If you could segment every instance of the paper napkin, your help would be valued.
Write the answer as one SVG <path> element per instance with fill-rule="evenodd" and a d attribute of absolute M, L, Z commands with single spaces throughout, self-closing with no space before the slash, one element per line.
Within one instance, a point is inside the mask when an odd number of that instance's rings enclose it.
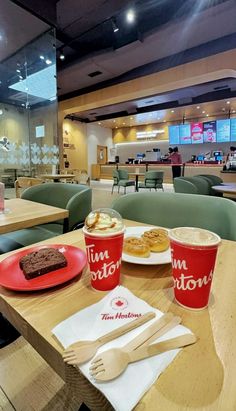
<path fill-rule="evenodd" d="M 100 347 L 96 355 L 110 348 L 123 346 L 131 340 L 151 324 L 163 315 L 162 312 L 152 307 L 143 300 L 140 299 L 123 286 L 118 286 L 104 297 L 101 301 L 82 310 L 67 319 L 56 326 L 52 331 L 65 348 L 76 341 L 95 339 L 138 317 L 139 315 L 152 311 L 156 313 L 156 317 L 152 320 L 132 331 Z M 124 373 L 114 380 L 106 382 L 96 383 L 89 373 L 89 368 L 91 364 L 91 360 L 79 367 L 80 370 L 92 384 L 104 394 L 116 411 L 131 411 L 141 398 L 175 357 L 180 350 L 177 349 L 128 365 Z M 155 341 L 160 341 L 176 337 L 180 335 L 190 333 L 189 329 L 179 325 Z"/>

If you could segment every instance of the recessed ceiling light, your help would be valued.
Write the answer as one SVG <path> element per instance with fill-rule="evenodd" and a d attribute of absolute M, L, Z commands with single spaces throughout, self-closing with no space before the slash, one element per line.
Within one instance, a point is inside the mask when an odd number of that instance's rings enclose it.
<path fill-rule="evenodd" d="M 3 115 L 3 111 L 4 110 L 0 109 L 0 115 Z"/>
<path fill-rule="evenodd" d="M 198 109 L 200 109 L 200 106 L 195 107 Z"/>
<path fill-rule="evenodd" d="M 126 18 L 129 23 L 133 23 L 135 19 L 135 14 L 133 10 L 131 9 L 127 12 L 126 17 Z"/>
<path fill-rule="evenodd" d="M 209 114 L 206 114 L 206 117 L 209 117 Z"/>
<path fill-rule="evenodd" d="M 119 127 L 116 126 L 115 128 L 117 129 Z"/>
<path fill-rule="evenodd" d="M 174 113 L 176 111 L 172 110 L 171 109 L 171 113 Z"/>
<path fill-rule="evenodd" d="M 53 64 L 52 63 L 52 61 L 50 59 L 46 59 L 45 61 L 47 65 Z"/>
<path fill-rule="evenodd" d="M 101 125 L 101 122 L 98 122 L 99 125 Z"/>
<path fill-rule="evenodd" d="M 125 125 L 125 122 L 121 123 L 124 125 Z"/>
<path fill-rule="evenodd" d="M 65 60 L 65 56 L 63 52 L 61 52 L 59 56 L 60 60 L 63 60 L 61 61 Z"/>
<path fill-rule="evenodd" d="M 230 101 L 227 101 L 226 104 L 230 104 Z"/>
<path fill-rule="evenodd" d="M 116 121 L 117 120 L 113 120 L 114 124 Z"/>
<path fill-rule="evenodd" d="M 18 68 L 16 71 L 17 73 L 21 73 L 21 72 Z"/>
<path fill-rule="evenodd" d="M 205 110 L 204 111 L 203 109 L 202 114 L 205 114 Z"/>
<path fill-rule="evenodd" d="M 235 110 L 232 110 L 232 113 L 235 113 Z"/>
<path fill-rule="evenodd" d="M 45 58 L 43 55 L 41 55 L 38 57 L 42 60 L 46 59 Z"/>
<path fill-rule="evenodd" d="M 133 117 L 130 117 L 130 120 L 133 120 Z"/>

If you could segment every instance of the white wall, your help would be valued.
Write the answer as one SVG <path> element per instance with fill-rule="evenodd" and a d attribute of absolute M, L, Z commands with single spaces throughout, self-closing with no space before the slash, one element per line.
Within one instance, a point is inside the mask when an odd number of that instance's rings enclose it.
<path fill-rule="evenodd" d="M 114 156 L 111 155 L 110 150 L 110 149 L 114 147 L 114 145 L 112 139 L 112 129 L 102 127 L 92 123 L 91 124 L 87 124 L 87 138 L 88 160 L 88 170 L 90 174 L 91 172 L 91 164 L 97 164 L 97 145 L 107 146 L 108 150 L 108 161 L 114 161 Z"/>

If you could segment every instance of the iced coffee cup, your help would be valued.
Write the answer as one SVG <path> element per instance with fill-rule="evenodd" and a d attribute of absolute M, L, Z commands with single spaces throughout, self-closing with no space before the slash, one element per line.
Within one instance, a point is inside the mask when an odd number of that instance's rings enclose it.
<path fill-rule="evenodd" d="M 216 234 L 207 230 L 198 228 L 184 227 L 179 227 L 170 230 L 169 234 L 170 240 L 173 278 L 174 282 L 174 293 L 177 303 L 187 308 L 195 310 L 200 310 L 206 308 L 208 304 L 215 263 L 218 247 L 221 241 L 220 237 Z"/>
<path fill-rule="evenodd" d="M 83 230 L 85 238 L 86 249 L 88 262 L 91 275 L 91 285 L 94 289 L 102 291 L 112 290 L 114 288 L 120 283 L 120 273 L 123 242 L 125 228 L 121 216 L 114 210 L 106 208 L 93 211 L 87 216 Z"/>

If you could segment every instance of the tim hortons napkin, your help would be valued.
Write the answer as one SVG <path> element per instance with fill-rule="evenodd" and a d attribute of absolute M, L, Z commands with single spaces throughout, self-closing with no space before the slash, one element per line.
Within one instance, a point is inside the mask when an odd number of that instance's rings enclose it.
<path fill-rule="evenodd" d="M 65 348 L 71 344 L 79 340 L 93 340 L 146 313 L 152 311 L 156 313 L 156 317 L 152 320 L 116 339 L 100 347 L 96 354 L 100 353 L 114 347 L 120 347 L 126 344 L 139 334 L 146 328 L 163 315 L 162 312 L 152 307 L 143 300 L 139 299 L 126 288 L 122 286 L 118 286 L 104 297 L 101 301 L 80 311 L 59 324 L 52 331 Z M 116 411 L 129 411 L 133 409 L 138 402 L 160 375 L 176 356 L 180 350 L 176 349 L 135 363 L 129 364 L 125 371 L 117 378 L 111 381 L 96 383 L 89 373 L 89 369 L 92 360 L 79 367 L 80 370 L 92 384 L 104 394 Z M 156 342 L 176 337 L 180 335 L 190 333 L 190 330 L 178 324 L 175 328 L 156 340 Z"/>

